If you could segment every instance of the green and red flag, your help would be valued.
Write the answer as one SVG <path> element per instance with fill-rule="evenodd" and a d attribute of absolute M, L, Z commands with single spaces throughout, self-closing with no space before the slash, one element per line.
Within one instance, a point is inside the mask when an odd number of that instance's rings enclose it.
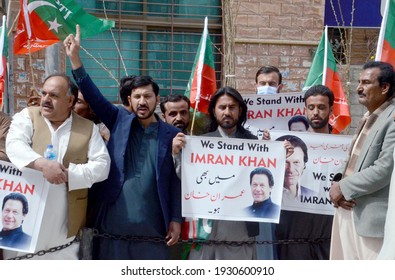
<path fill-rule="evenodd" d="M 327 31 L 327 25 L 326 27 L 316 51 L 313 61 L 304 85 L 303 90 L 304 91 L 315 85 L 325 85 L 333 91 L 334 95 L 334 102 L 333 111 L 329 122 L 333 129 L 331 133 L 338 134 L 346 128 L 351 122 L 351 118 L 348 104 L 341 82 L 339 74 L 337 71 L 336 61 L 332 51 L 331 46 L 328 40 Z"/>
<path fill-rule="evenodd" d="M 209 236 L 212 230 L 212 220 L 199 218 L 192 218 L 186 217 L 183 223 L 182 228 L 182 235 L 181 233 L 182 240 L 206 240 Z M 191 250 L 200 250 L 200 245 L 196 243 L 191 244 L 189 243 L 185 243 L 182 249 L 182 259 L 188 259 L 188 256 Z"/>
<path fill-rule="evenodd" d="M 377 45 L 376 55 L 375 60 L 389 63 L 395 68 L 395 0 L 387 0 L 385 6 L 379 37 Z"/>
<path fill-rule="evenodd" d="M 208 31 L 208 20 L 206 16 L 205 20 L 203 32 L 195 59 L 192 71 L 188 85 L 184 95 L 190 99 L 191 107 L 202 113 L 208 114 L 208 107 L 211 97 L 216 92 L 216 81 L 214 59 L 212 48 L 212 43 Z"/>
<path fill-rule="evenodd" d="M 90 37 L 105 31 L 115 26 L 115 22 L 98 18 L 87 13 L 78 5 L 72 0 L 48 0 L 44 1 L 26 0 L 20 0 L 20 10 L 17 28 L 14 43 L 14 54 L 25 54 L 30 52 L 34 52 L 63 40 L 71 33 L 75 34 L 76 30 L 76 25 L 79 24 L 81 29 L 81 38 L 85 38 Z"/>
<path fill-rule="evenodd" d="M 0 51 L 1 55 L 0 72 L 0 109 L 3 105 L 3 97 L 5 90 L 7 75 L 7 66 L 8 46 L 7 34 L 6 23 L 6 17 L 7 16 L 3 15 L 2 20 L 2 24 L 0 34 Z"/>

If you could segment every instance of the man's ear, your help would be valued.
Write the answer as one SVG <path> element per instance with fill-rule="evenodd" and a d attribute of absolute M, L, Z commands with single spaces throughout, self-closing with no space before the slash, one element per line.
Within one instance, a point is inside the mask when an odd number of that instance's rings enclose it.
<path fill-rule="evenodd" d="M 387 95 L 388 92 L 390 87 L 389 83 L 384 83 L 382 87 L 382 94 L 383 94 Z"/>
<path fill-rule="evenodd" d="M 280 93 L 283 88 L 284 85 L 282 84 L 280 84 L 277 89 L 277 93 Z"/>
<path fill-rule="evenodd" d="M 69 104 L 71 109 L 74 105 L 73 106 L 74 102 L 74 101 L 76 97 L 73 95 L 71 95 L 70 97 L 70 101 Z"/>

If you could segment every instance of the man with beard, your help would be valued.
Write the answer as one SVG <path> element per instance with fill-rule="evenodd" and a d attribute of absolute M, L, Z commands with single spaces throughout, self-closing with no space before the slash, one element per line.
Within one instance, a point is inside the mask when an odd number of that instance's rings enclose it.
<path fill-rule="evenodd" d="M 172 139 L 180 130 L 165 123 L 154 113 L 156 106 L 159 102 L 159 86 L 148 76 L 133 76 L 128 83 L 122 83 L 130 89 L 130 93 L 128 97 L 133 113 L 127 111 L 114 105 L 103 96 L 87 74 L 83 66 L 79 55 L 80 43 L 80 29 L 77 24 L 76 36 L 70 35 L 63 42 L 70 60 L 74 76 L 84 97 L 97 115 L 110 130 L 111 136 L 107 146 L 111 157 L 111 164 L 109 178 L 102 184 L 97 186 L 99 195 L 95 215 L 95 227 L 101 232 L 112 238 L 99 237 L 94 241 L 93 259 L 168 259 L 168 246 L 176 244 L 179 238 L 181 229 L 181 196 L 180 181 L 176 175 L 172 157 Z"/>
<path fill-rule="evenodd" d="M 160 104 L 160 108 L 162 112 L 165 122 L 178 128 L 183 132 L 180 132 L 181 135 L 188 134 L 187 127 L 188 129 L 190 118 L 190 112 L 189 114 L 190 106 L 190 102 L 189 98 L 183 95 L 175 94 L 177 95 L 170 95 L 166 96 Z M 174 163 L 176 170 L 177 176 L 181 179 L 181 153 L 173 154 Z"/>
<path fill-rule="evenodd" d="M 332 128 L 329 122 L 330 115 L 332 114 L 334 102 L 334 95 L 332 91 L 327 87 L 323 85 L 315 85 L 308 89 L 304 94 L 305 106 L 308 122 L 310 126 L 309 131 L 317 133 L 322 133 L 331 134 Z"/>
<path fill-rule="evenodd" d="M 308 240 L 311 242 L 292 244 L 278 244 L 278 253 L 279 259 L 286 260 L 290 259 L 293 260 L 329 260 L 330 244 L 333 215 L 317 214 L 293 211 L 282 210 L 279 224 L 277 225 L 276 234 L 277 239 L 301 239 Z M 308 121 L 310 125 L 309 132 L 330 134 L 332 129 L 329 123 L 329 119 L 332 112 L 334 101 L 334 97 L 333 93 L 328 87 L 321 85 L 317 85 L 310 88 L 306 91 L 304 96 L 306 113 Z M 294 146 L 295 150 L 294 154 L 287 158 L 287 166 L 291 166 L 291 162 L 295 162 L 299 149 Z M 290 176 L 292 172 L 296 175 L 297 168 L 292 171 L 290 167 L 286 172 L 285 183 L 290 180 Z M 300 166 L 299 174 L 302 174 L 304 167 Z M 299 179 L 298 175 L 295 184 Z"/>
<path fill-rule="evenodd" d="M 238 91 L 230 87 L 224 87 L 217 90 L 210 102 L 208 109 L 211 121 L 210 128 L 210 132 L 201 136 L 212 137 L 236 138 L 249 139 L 258 139 L 243 127 L 247 117 L 247 106 L 244 102 L 242 97 Z M 244 244 L 240 246 L 233 246 L 225 244 L 202 244 L 201 246 L 197 246 L 190 251 L 189 258 L 195 260 L 199 259 L 203 260 L 220 259 L 232 259 L 249 260 L 256 259 L 256 251 L 255 244 Z M 259 231 L 258 224 L 249 222 L 233 221 L 213 220 L 211 232 L 207 240 L 218 241 L 227 241 L 252 242 Z M 178 154 L 185 144 L 185 137 L 180 132 L 173 142 L 173 153 Z"/>
<path fill-rule="evenodd" d="M 187 129 L 189 125 L 190 117 L 189 108 L 190 110 L 190 101 L 187 96 L 177 94 L 175 95 L 170 95 L 166 96 L 160 104 L 160 108 L 164 118 L 165 122 L 174 126 L 180 129 L 183 133 L 187 134 Z"/>

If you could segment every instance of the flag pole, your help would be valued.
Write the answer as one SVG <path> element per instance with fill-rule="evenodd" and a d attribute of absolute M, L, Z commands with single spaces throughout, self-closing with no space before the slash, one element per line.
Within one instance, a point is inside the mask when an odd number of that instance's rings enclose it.
<path fill-rule="evenodd" d="M 32 59 L 30 39 L 28 39 L 28 43 L 29 57 L 29 61 L 31 73 L 32 79 L 32 84 L 31 93 L 29 97 L 32 95 L 34 95 L 35 90 L 36 91 L 34 75 L 34 71 L 32 65 Z"/>
<path fill-rule="evenodd" d="M 382 51 L 384 41 L 386 25 L 388 16 L 389 8 L 389 4 L 390 0 L 387 0 L 385 6 L 383 17 L 380 30 L 377 46 L 375 58 L 375 61 L 381 61 Z"/>
<path fill-rule="evenodd" d="M 11 33 L 14 28 L 16 23 L 17 23 L 17 22 L 19 18 L 20 12 L 19 10 L 18 14 L 17 14 L 15 19 L 12 24 L 11 28 L 9 28 L 7 36 L 9 37 Z"/>
<path fill-rule="evenodd" d="M 193 115 L 190 134 L 192 137 L 193 133 L 194 125 L 195 121 L 197 108 L 198 108 L 199 100 L 196 100 L 196 102 Z"/>
<path fill-rule="evenodd" d="M 0 110 L 3 111 L 5 96 L 9 93 L 6 93 L 6 89 L 8 82 L 8 78 L 7 63 L 3 63 L 3 56 L 5 45 L 6 29 L 7 31 L 6 27 L 7 23 L 6 24 L 7 19 L 6 15 L 2 15 L 2 28 L 0 36 L 1 36 L 0 40 L 1 52 L 1 62 L 0 60 L 1 66 L 1 74 L 3 77 L 3 83 L 2 88 L 3 86 L 3 91 L 1 94 L 1 103 Z"/>
<path fill-rule="evenodd" d="M 191 128 L 191 135 L 193 135 L 193 131 L 196 115 L 196 113 L 200 99 L 201 93 L 202 75 L 206 45 L 206 39 L 208 35 L 208 17 L 205 17 L 204 23 L 204 27 L 202 39 L 201 41 L 202 43 L 199 56 L 197 68 L 197 91 L 195 99 L 195 106 L 194 111 Z"/>
<path fill-rule="evenodd" d="M 326 24 L 324 32 L 325 36 L 324 43 L 324 59 L 323 70 L 322 85 L 326 85 L 326 78 L 327 68 L 328 44 L 328 27 Z"/>

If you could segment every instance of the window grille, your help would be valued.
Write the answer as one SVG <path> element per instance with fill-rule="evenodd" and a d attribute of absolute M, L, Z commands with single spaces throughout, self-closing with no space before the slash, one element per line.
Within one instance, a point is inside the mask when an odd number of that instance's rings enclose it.
<path fill-rule="evenodd" d="M 210 37 L 213 43 L 213 49 L 218 87 L 221 78 L 222 22 L 221 0 L 154 0 L 138 1 L 76 0 L 88 13 L 104 19 L 106 13 L 108 18 L 116 22 L 116 27 L 112 30 L 115 42 L 110 31 L 105 32 L 94 37 L 82 40 L 82 45 L 90 54 L 80 51 L 84 65 L 93 80 L 107 98 L 113 102 L 120 102 L 117 83 L 124 75 L 151 75 L 159 85 L 161 96 L 172 94 L 183 94 L 188 83 L 204 25 L 204 18 L 208 15 Z M 90 55 L 106 67 L 105 71 Z M 115 41 L 118 45 L 122 56 L 118 54 Z M 70 64 L 66 65 L 70 70 Z"/>

